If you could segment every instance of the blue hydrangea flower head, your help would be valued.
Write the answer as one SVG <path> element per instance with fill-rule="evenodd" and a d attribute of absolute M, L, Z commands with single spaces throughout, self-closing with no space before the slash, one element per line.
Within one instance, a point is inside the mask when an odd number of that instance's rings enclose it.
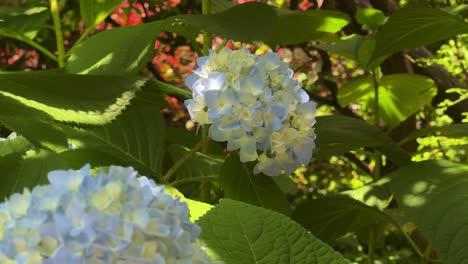
<path fill-rule="evenodd" d="M 26 188 L 22 194 L 16 193 L 0 205 L 0 264 L 81 264 L 85 263 L 108 264 L 115 263 L 124 264 L 158 264 L 181 263 L 206 264 L 213 263 L 208 257 L 197 240 L 201 228 L 188 220 L 188 205 L 164 192 L 164 186 L 156 185 L 154 181 L 145 177 L 137 177 L 137 172 L 130 168 L 111 166 L 108 172 L 101 171 L 97 176 L 91 175 L 89 164 L 79 170 L 53 171 L 48 174 L 50 185 L 36 186 L 30 191 Z"/>
<path fill-rule="evenodd" d="M 258 161 L 253 171 L 257 173 L 262 172 L 267 175 L 276 176 L 285 173 L 289 174 L 303 164 L 310 163 L 314 146 L 315 135 L 313 126 L 315 122 L 314 118 L 316 105 L 293 77 L 294 73 L 279 57 L 277 53 L 268 53 L 262 57 L 250 53 L 247 49 L 233 50 L 224 47 L 219 52 L 211 51 L 208 56 L 201 57 L 197 60 L 198 68 L 190 75 L 186 79 L 185 83 L 193 93 L 193 99 L 186 100 L 185 104 L 193 121 L 203 125 L 209 125 L 209 135 L 214 141 L 227 142 L 228 151 L 239 150 L 241 162 Z"/>

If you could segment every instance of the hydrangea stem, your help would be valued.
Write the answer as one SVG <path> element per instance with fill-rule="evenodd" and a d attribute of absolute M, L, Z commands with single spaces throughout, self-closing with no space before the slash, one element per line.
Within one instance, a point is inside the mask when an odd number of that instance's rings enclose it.
<path fill-rule="evenodd" d="M 212 44 L 212 34 L 209 32 L 204 32 L 203 35 L 203 54 L 207 55 L 210 48 L 211 48 Z M 202 14 L 205 15 L 210 15 L 211 13 L 211 0 L 202 0 Z"/>
<path fill-rule="evenodd" d="M 372 72 L 374 91 L 374 118 L 375 126 L 379 127 L 380 116 L 379 101 L 379 82 L 378 78 L 379 73 L 379 69 L 378 68 L 372 71 Z M 374 158 L 375 156 L 374 178 L 377 179 L 380 177 L 381 171 L 382 162 L 382 158 L 381 154 L 377 151 L 375 151 Z"/>
<path fill-rule="evenodd" d="M 163 183 L 167 184 L 172 178 L 175 174 L 176 171 L 194 154 L 203 148 L 206 143 L 207 143 L 209 139 L 210 138 L 206 137 L 200 140 L 192 149 L 183 156 L 178 159 L 173 165 L 166 173 L 163 177 L 162 179 Z"/>
<path fill-rule="evenodd" d="M 50 0 L 50 8 L 52 15 L 54 25 L 54 29 L 56 37 L 56 42 L 58 53 L 58 63 L 60 68 L 64 67 L 65 65 L 65 51 L 64 47 L 63 36 L 61 26 L 61 22 L 59 14 L 59 10 L 58 1 L 56 0 Z"/>

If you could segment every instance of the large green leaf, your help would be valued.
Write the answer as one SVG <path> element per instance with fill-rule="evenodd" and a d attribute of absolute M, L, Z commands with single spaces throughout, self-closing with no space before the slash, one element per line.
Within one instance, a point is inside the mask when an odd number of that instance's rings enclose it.
<path fill-rule="evenodd" d="M 225 193 L 225 197 L 270 209 L 289 215 L 289 204 L 284 194 L 271 177 L 260 173 L 255 175 L 253 172 L 253 167 L 251 163 L 241 163 L 237 153 L 233 152 L 230 157 L 227 158 L 221 170 L 221 186 Z M 287 177 L 285 176 L 277 176 L 280 177 Z"/>
<path fill-rule="evenodd" d="M 152 177 L 158 177 L 161 173 L 161 167 L 164 151 L 164 142 L 165 126 L 163 118 L 160 112 L 160 106 L 161 94 L 153 94 L 147 91 L 143 90 L 134 100 L 133 104 L 128 107 L 120 116 L 111 123 L 101 127 L 86 129 L 82 128 L 64 127 L 64 130 L 71 142 L 77 146 L 79 150 L 93 150 L 103 152 L 110 156 L 120 160 L 122 165 L 127 165 L 135 167 L 142 174 Z M 92 160 L 86 161 L 92 164 L 98 163 L 101 164 L 106 161 L 111 161 L 108 156 L 103 160 Z"/>
<path fill-rule="evenodd" d="M 220 176 L 221 168 L 224 162 L 224 157 L 220 156 L 216 156 L 208 155 L 198 152 L 196 152 L 177 169 L 176 174 L 177 180 L 180 184 L 182 180 L 187 179 L 191 180 L 196 179 L 202 180 L 207 179 L 216 179 Z M 168 151 L 174 163 L 191 150 L 179 145 L 171 145 L 168 147 Z"/>
<path fill-rule="evenodd" d="M 26 105 L 48 113 L 52 117 L 56 120 L 60 121 L 82 123 L 98 125 L 108 123 L 118 115 L 130 102 L 144 81 L 136 78 L 117 76 L 103 76 L 87 75 L 65 74 L 55 70 L 48 71 L 18 72 L 0 72 L 0 93 L 16 100 Z M 0 111 L 3 111 L 3 106 L 0 105 Z"/>
<path fill-rule="evenodd" d="M 311 200 L 297 206 L 292 218 L 309 230 L 320 239 L 327 242 L 332 241 L 345 235 L 352 232 L 356 233 L 363 241 L 367 240 L 372 232 L 378 237 L 382 237 L 387 226 L 394 224 L 392 218 L 379 210 L 353 199 L 343 196 L 327 196 Z"/>
<path fill-rule="evenodd" d="M 394 74 L 383 76 L 379 81 L 379 106 L 381 119 L 385 121 L 390 128 L 394 128 L 413 114 L 419 111 L 421 107 L 430 103 L 437 92 L 437 87 L 432 79 L 420 75 L 412 74 Z M 363 103 L 370 107 L 374 107 L 374 87 L 372 77 L 362 77 L 345 83 L 338 93 L 338 100 L 341 106 L 346 106 L 353 102 Z"/>
<path fill-rule="evenodd" d="M 0 36 L 4 36 L 13 38 L 21 40 L 25 38 L 34 39 L 38 32 L 45 24 L 49 17 L 49 13 L 48 9 L 44 7 L 23 8 L 19 7 L 3 6 L 0 9 Z"/>
<path fill-rule="evenodd" d="M 438 126 L 425 128 L 417 130 L 412 133 L 403 139 L 400 143 L 401 146 L 406 143 L 419 137 L 427 136 L 437 134 L 435 135 L 440 135 L 452 138 L 468 137 L 468 123 L 461 123 L 459 124 L 452 124 L 444 126 Z"/>
<path fill-rule="evenodd" d="M 243 42 L 264 41 L 270 38 L 277 29 L 278 19 L 276 12 L 272 7 L 262 3 L 252 2 L 234 6 L 221 12 L 210 15 L 181 15 L 168 18 L 165 22 L 164 30 L 174 32 L 193 39 L 200 31 L 205 31 L 238 41 Z"/>
<path fill-rule="evenodd" d="M 269 210 L 224 198 L 219 204 L 198 220 L 202 230 L 200 238 L 203 244 L 207 246 L 209 255 L 215 260 L 220 260 L 227 264 L 250 263 L 260 264 L 281 263 L 334 264 L 351 263 L 330 247 L 319 240 L 298 224 L 285 216 Z"/>
<path fill-rule="evenodd" d="M 274 35 L 266 41 L 271 44 L 295 44 L 322 37 L 329 33 L 336 33 L 349 23 L 349 17 L 345 14 L 340 12 L 327 10 L 311 10 L 304 12 L 286 12 L 278 14 L 278 25 L 274 32 Z"/>
<path fill-rule="evenodd" d="M 89 27 L 93 27 L 97 25 L 102 22 L 105 18 L 113 12 L 113 10 L 119 6 L 119 4 L 123 2 L 123 0 L 103 0 L 99 1 L 93 0 L 80 0 L 80 8 L 81 16 L 85 24 Z"/>
<path fill-rule="evenodd" d="M 53 118 L 46 113 L 27 106 L 11 98 L 5 96 L 0 93 L 0 122 L 12 130 L 17 132 L 27 138 L 34 145 L 56 150 L 65 150 L 68 146 L 65 135 L 60 127 L 56 126 L 51 119 Z"/>
<path fill-rule="evenodd" d="M 89 74 L 135 74 L 150 61 L 154 54 L 154 43 L 157 36 L 161 29 L 161 21 L 154 22 L 142 25 L 129 27 L 122 27 L 102 32 L 95 35 L 83 42 L 73 51 L 68 60 L 66 68 L 70 73 Z"/>
<path fill-rule="evenodd" d="M 10 154 L 0 159 L 0 168 L 2 168 L 2 183 L 0 186 L 0 197 L 4 198 L 15 192 L 22 192 L 24 188 L 31 188 L 37 185 L 47 183 L 47 175 L 50 170 L 69 168 L 67 164 L 58 154 L 44 150 L 38 151 L 30 151 L 23 156 L 19 153 Z"/>
<path fill-rule="evenodd" d="M 403 8 L 395 12 L 389 19 L 376 36 L 376 44 L 372 58 L 374 64 L 382 58 L 407 48 L 415 48 L 438 41 L 450 38 L 463 33 L 468 33 L 468 23 L 464 22 L 462 18 L 434 8 L 417 7 Z"/>
<path fill-rule="evenodd" d="M 402 149 L 388 136 L 382 131 L 376 127 L 372 126 L 361 120 L 349 117 L 336 115 L 334 116 L 322 116 L 316 118 L 317 122 L 315 126 L 315 130 L 317 135 L 316 144 L 317 148 L 313 155 L 324 159 L 334 155 L 340 155 L 348 151 L 363 147 L 370 147 L 378 149 L 382 153 L 386 155 L 392 162 L 399 166 L 404 166 L 411 162 L 411 156 Z"/>
<path fill-rule="evenodd" d="M 439 161 L 428 161 L 417 163 L 400 169 L 387 176 L 391 179 L 390 186 L 399 204 L 407 214 L 407 218 L 416 224 L 429 241 L 432 248 L 434 248 L 443 262 L 448 264 L 463 263 L 468 259 L 468 253 L 466 245 L 466 239 L 468 235 L 468 165 L 464 164 L 459 164 L 448 161 L 441 160 Z"/>

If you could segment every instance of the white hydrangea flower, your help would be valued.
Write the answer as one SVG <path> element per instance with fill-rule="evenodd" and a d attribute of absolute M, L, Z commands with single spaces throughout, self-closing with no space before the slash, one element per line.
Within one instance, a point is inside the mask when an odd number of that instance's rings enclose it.
<path fill-rule="evenodd" d="M 111 166 L 108 173 L 102 172 L 95 176 L 90 175 L 90 166 L 88 165 L 77 171 L 53 171 L 48 174 L 49 185 L 37 186 L 30 191 L 26 189 L 22 194 L 15 193 L 5 202 L 0 204 L 0 264 L 81 264 L 85 263 L 102 264 L 116 263 L 121 264 L 207 264 L 212 263 L 197 241 L 200 231 L 199 227 L 188 220 L 188 208 L 186 204 L 164 193 L 164 186 L 157 186 L 154 181 L 144 177 L 137 177 L 137 173 L 131 168 Z"/>
<path fill-rule="evenodd" d="M 186 100 L 185 104 L 193 121 L 197 122 L 201 125 L 210 124 L 209 135 L 214 141 L 227 142 L 227 149 L 231 151 L 239 149 L 241 162 L 258 161 L 254 169 L 255 174 L 261 172 L 267 175 L 276 176 L 283 172 L 290 174 L 302 164 L 310 164 L 315 137 L 314 128 L 316 103 L 309 100 L 309 96 L 300 86 L 297 80 L 293 79 L 293 71 L 282 61 L 276 53 L 269 53 L 263 56 L 257 56 L 244 49 L 233 51 L 225 47 L 218 53 L 211 50 L 208 56 L 201 57 L 196 61 L 199 67 L 186 79 L 185 83 L 193 93 L 193 99 Z"/>

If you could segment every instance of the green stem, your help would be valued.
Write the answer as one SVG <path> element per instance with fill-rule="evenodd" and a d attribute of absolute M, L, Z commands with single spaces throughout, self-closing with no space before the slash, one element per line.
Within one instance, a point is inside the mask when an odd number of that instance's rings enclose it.
<path fill-rule="evenodd" d="M 212 34 L 208 32 L 204 32 L 203 35 L 203 53 L 207 56 L 212 45 Z M 210 15 L 211 13 L 211 0 L 202 0 L 202 14 L 205 15 Z"/>
<path fill-rule="evenodd" d="M 427 264 L 430 259 L 430 255 L 432 251 L 430 246 L 428 245 L 423 256 L 421 260 L 421 264 Z"/>
<path fill-rule="evenodd" d="M 94 30 L 94 27 L 88 27 L 83 33 L 80 37 L 74 44 L 71 48 L 65 55 L 66 58 L 69 57 L 79 44 L 84 41 L 87 36 Z"/>
<path fill-rule="evenodd" d="M 375 126 L 379 127 L 380 116 L 379 101 L 379 88 L 378 73 L 378 69 L 372 71 L 373 80 L 374 92 L 374 116 L 375 120 L 374 121 Z M 382 162 L 382 158 L 381 154 L 377 151 L 375 151 L 374 157 L 375 163 L 374 174 L 374 178 L 376 179 L 380 178 Z"/>
<path fill-rule="evenodd" d="M 419 248 L 415 243 L 413 240 L 406 231 L 403 230 L 401 226 L 400 225 L 400 230 L 403 235 L 409 243 L 418 256 L 422 258 L 424 256 L 420 249 Z"/>
<path fill-rule="evenodd" d="M 15 39 L 17 39 L 33 47 L 51 59 L 57 62 L 58 60 L 56 56 L 46 48 L 33 40 L 26 37 L 19 37 Z"/>
<path fill-rule="evenodd" d="M 59 9 L 57 0 L 50 0 L 50 8 L 52 15 L 53 20 L 57 46 L 58 54 L 58 63 L 60 68 L 64 67 L 65 65 L 65 53 L 63 37 L 61 26 L 61 22 L 59 14 Z"/>
<path fill-rule="evenodd" d="M 177 170 L 195 153 L 202 149 L 204 145 L 208 142 L 208 137 L 204 138 L 202 138 L 192 149 L 183 156 L 178 159 L 173 165 L 166 173 L 163 177 L 162 182 L 168 184 L 171 179 L 174 175 Z"/>
<path fill-rule="evenodd" d="M 374 262 L 374 257 L 375 239 L 375 230 L 373 229 L 371 229 L 369 235 L 368 255 L 367 259 L 367 263 L 369 264 L 373 264 Z"/>

